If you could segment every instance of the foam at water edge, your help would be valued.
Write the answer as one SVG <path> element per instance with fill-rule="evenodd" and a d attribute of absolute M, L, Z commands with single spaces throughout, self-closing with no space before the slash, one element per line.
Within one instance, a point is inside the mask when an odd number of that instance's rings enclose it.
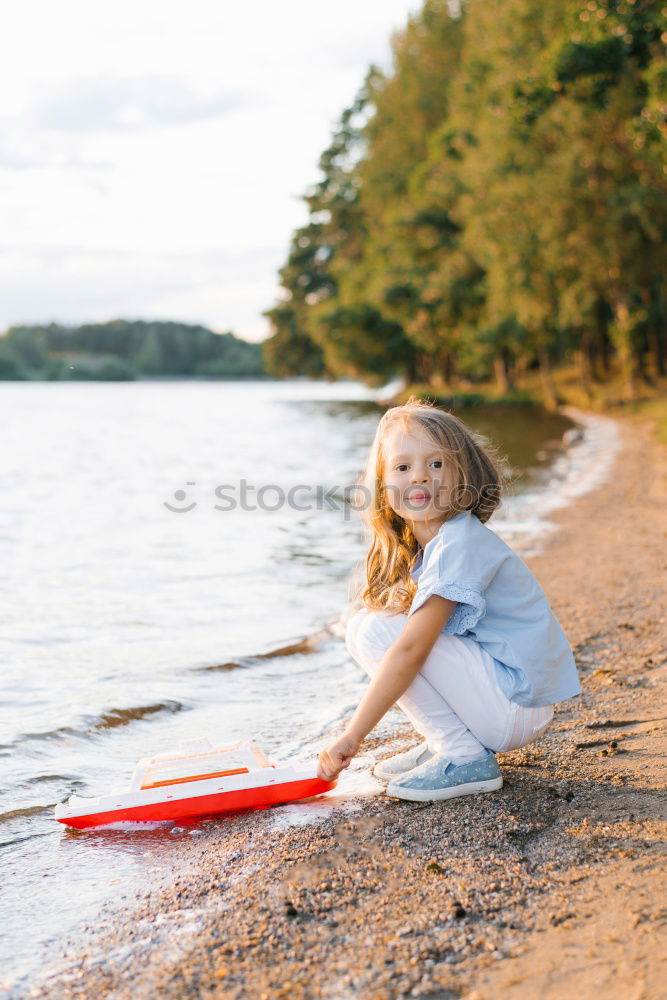
<path fill-rule="evenodd" d="M 382 792 L 384 787 L 371 773 L 376 759 L 368 754 L 354 759 L 349 768 L 341 772 L 337 786 L 333 789 L 316 798 L 275 807 L 271 811 L 274 830 L 285 830 L 292 827 L 318 824 L 329 818 L 335 809 L 346 813 L 357 812 L 363 808 L 364 800 L 376 796 Z"/>
<path fill-rule="evenodd" d="M 28 987 L 35 996 L 40 989 L 66 991 L 70 983 L 76 983 L 82 975 L 82 969 L 92 969 L 103 966 L 109 969 L 121 970 L 128 964 L 146 962 L 146 940 L 150 934 L 159 945 L 155 950 L 163 961 L 178 962 L 188 949 L 192 940 L 202 931 L 204 924 L 204 908 L 189 907 L 153 915 L 149 918 L 135 918 L 136 940 L 110 948 L 99 944 L 94 938 L 89 940 L 87 952 L 82 958 L 60 960 L 39 971 L 36 977 L 18 973 L 0 985 L 12 988 L 11 992 L 1 994 L 8 1000 L 17 1000 L 28 995 Z M 109 922 L 101 922 L 97 928 L 102 931 L 109 926 Z"/>

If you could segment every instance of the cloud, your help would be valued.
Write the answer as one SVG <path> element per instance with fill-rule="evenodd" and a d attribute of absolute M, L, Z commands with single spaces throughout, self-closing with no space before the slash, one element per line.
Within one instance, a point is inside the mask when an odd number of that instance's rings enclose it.
<path fill-rule="evenodd" d="M 370 64 L 387 62 L 389 33 L 423 0 L 341 0 L 335 5 L 313 5 L 312 0 L 254 0 L 244 5 L 201 0 L 187 7 L 175 0 L 118 0 L 113 6 L 74 0 L 67 19 L 58 5 L 42 3 L 37 32 L 33 4 L 14 6 L 11 41 L 0 64 L 0 240 L 0 328 L 16 322 L 105 320 L 112 316 L 175 318 L 201 322 L 260 340 L 268 326 L 261 313 L 276 300 L 278 268 L 284 263 L 291 231 L 305 222 L 307 214 L 301 195 L 318 177 L 318 158 L 342 109 L 352 100 Z"/>
<path fill-rule="evenodd" d="M 119 252 L 78 247 L 25 246 L 21 248 L 0 245 L 0 300 L 2 307 L 0 332 L 10 325 L 55 322 L 72 324 L 107 320 L 111 317 L 158 319 L 181 319 L 187 322 L 200 322 L 219 330 L 233 329 L 239 336 L 254 340 L 261 339 L 268 331 L 268 322 L 261 317 L 261 311 L 272 304 L 277 294 L 275 272 L 284 252 L 283 246 L 260 246 L 241 252 L 216 251 L 154 254 Z"/>
<path fill-rule="evenodd" d="M 0 170 L 25 170 L 61 168 L 95 171 L 107 169 L 114 165 L 110 162 L 81 157 L 72 147 L 68 148 L 54 136 L 32 132 L 26 132 L 11 126 L 5 126 L 4 134 L 0 134 Z"/>
<path fill-rule="evenodd" d="M 56 91 L 31 105 L 24 120 L 34 128 L 50 131 L 73 132 L 122 131 L 189 124 L 229 114 L 250 104 L 250 95 L 238 92 L 208 93 L 202 88 L 197 89 L 180 79 L 172 76 L 154 75 L 118 80 L 100 78 L 69 80 Z"/>
<path fill-rule="evenodd" d="M 239 109 L 260 106 L 263 98 L 238 91 L 221 92 L 220 89 L 190 84 L 172 76 L 159 75 L 151 77 L 137 76 L 123 80 L 101 78 L 82 78 L 65 82 L 56 89 L 29 104 L 22 114 L 0 117 L 0 169 L 13 170 L 64 168 L 91 171 L 114 167 L 113 158 L 101 158 L 90 154 L 83 142 L 96 134 L 141 133 L 153 128 L 178 127 L 198 122 L 211 121 L 232 114 Z"/>

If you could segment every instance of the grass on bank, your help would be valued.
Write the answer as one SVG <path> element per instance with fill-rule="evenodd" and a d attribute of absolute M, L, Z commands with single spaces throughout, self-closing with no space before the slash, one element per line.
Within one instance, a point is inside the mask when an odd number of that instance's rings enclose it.
<path fill-rule="evenodd" d="M 620 416 L 634 416 L 652 421 L 658 439 L 667 445 L 667 378 L 652 377 L 650 383 L 637 379 L 635 399 L 627 399 L 627 386 L 618 372 L 612 371 L 603 381 L 591 382 L 585 389 L 576 366 L 564 366 L 553 370 L 552 382 L 558 404 Z M 423 383 L 413 383 L 397 396 L 397 403 L 402 403 L 411 395 L 428 399 L 437 405 L 456 410 L 474 405 L 495 406 L 544 406 L 544 392 L 539 372 L 529 372 L 521 380 L 520 385 L 508 393 L 501 393 L 492 381 L 472 385 L 463 380 L 450 389 Z"/>

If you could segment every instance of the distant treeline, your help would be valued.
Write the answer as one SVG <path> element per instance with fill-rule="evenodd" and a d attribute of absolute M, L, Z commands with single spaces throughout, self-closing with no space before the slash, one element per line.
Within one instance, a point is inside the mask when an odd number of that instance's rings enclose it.
<path fill-rule="evenodd" d="M 106 323 L 68 327 L 53 323 L 43 326 L 12 326 L 0 340 L 0 379 L 9 380 L 31 379 L 52 380 L 129 380 L 143 376 L 202 376 L 228 378 L 259 376 L 264 374 L 261 345 L 239 339 L 230 332 L 218 334 L 204 327 L 173 322 L 157 322 L 116 320 Z"/>
<path fill-rule="evenodd" d="M 273 374 L 347 375 L 383 379 L 400 372 L 411 382 L 495 379 L 504 392 L 529 368 L 540 369 L 548 396 L 552 364 L 575 359 L 584 385 L 620 369 L 631 395 L 638 379 L 664 375 L 667 357 L 667 159 L 664 152 L 667 135 L 667 11 L 664 0 L 466 0 L 457 7 L 443 0 L 428 0 L 392 40 L 393 68 L 387 75 L 372 66 L 353 105 L 345 110 L 320 163 L 321 179 L 304 194 L 310 220 L 294 233 L 281 276 L 283 295 L 267 313 L 274 333 L 263 345 L 267 369 Z"/>

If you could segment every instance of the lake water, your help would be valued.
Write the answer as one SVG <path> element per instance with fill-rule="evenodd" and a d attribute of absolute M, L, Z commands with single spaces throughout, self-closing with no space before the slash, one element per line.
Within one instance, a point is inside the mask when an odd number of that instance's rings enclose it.
<path fill-rule="evenodd" d="M 73 792 L 92 795 L 126 784 L 138 757 L 163 752 L 181 741 L 208 734 L 219 746 L 253 737 L 273 759 L 314 758 L 328 730 L 353 710 L 367 683 L 333 629 L 347 603 L 349 575 L 365 554 L 361 527 L 347 504 L 317 499 L 317 490 L 338 492 L 358 477 L 381 412 L 372 391 L 355 382 L 325 383 L 295 380 L 282 382 L 4 383 L 0 388 L 0 445 L 4 479 L 0 512 L 0 918 L 0 986 L 11 996 L 42 963 L 56 956 L 62 940 L 97 913 L 103 903 L 140 885 L 151 865 L 172 850 L 168 831 L 155 832 L 150 851 L 141 837 L 118 833 L 75 835 L 53 821 L 53 806 Z M 601 474 L 612 444 L 609 422 L 585 417 L 583 438 L 565 451 L 561 438 L 570 420 L 539 412 L 465 410 L 461 415 L 507 450 L 516 472 L 515 493 L 493 519 L 494 528 L 525 554 L 548 528 L 548 513 Z M 280 649 L 319 634 L 310 651 L 280 655 Z M 285 807 L 284 816 L 305 815 L 299 807 Z M 279 500 L 298 486 L 292 505 Z"/>

